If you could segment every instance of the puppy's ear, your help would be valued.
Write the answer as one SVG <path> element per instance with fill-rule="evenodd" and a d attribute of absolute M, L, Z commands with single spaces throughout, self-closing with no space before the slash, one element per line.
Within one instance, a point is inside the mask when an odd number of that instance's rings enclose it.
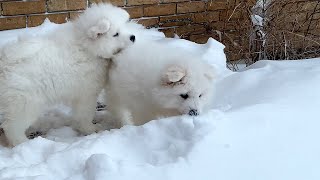
<path fill-rule="evenodd" d="M 187 74 L 185 69 L 183 67 L 175 65 L 171 65 L 173 66 L 168 67 L 163 75 L 162 80 L 162 84 L 166 86 L 172 86 L 180 84 L 185 84 L 184 80 Z"/>
<path fill-rule="evenodd" d="M 210 65 L 209 64 L 205 70 L 204 75 L 204 76 L 211 81 L 213 81 L 214 80 L 216 75 L 214 67 L 213 67 Z"/>
<path fill-rule="evenodd" d="M 108 19 L 103 19 L 99 21 L 95 24 L 95 25 L 90 28 L 89 27 L 88 34 L 89 38 L 94 39 L 96 39 L 108 32 L 110 29 L 110 23 Z"/>

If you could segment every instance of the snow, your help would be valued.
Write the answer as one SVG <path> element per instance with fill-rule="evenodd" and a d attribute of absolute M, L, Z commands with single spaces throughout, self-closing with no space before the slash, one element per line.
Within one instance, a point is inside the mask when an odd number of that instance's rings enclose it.
<path fill-rule="evenodd" d="M 253 8 L 256 9 L 256 8 L 267 9 L 268 6 L 269 8 L 270 4 L 271 6 L 272 0 L 257 0 L 257 2 Z"/>
<path fill-rule="evenodd" d="M 261 26 L 262 28 L 263 24 L 263 18 L 261 16 L 257 15 L 251 15 L 251 20 L 254 26 Z"/>
<path fill-rule="evenodd" d="M 216 85 L 217 89 L 214 105 L 209 112 L 198 117 L 174 117 L 152 121 L 142 126 L 128 126 L 83 137 L 80 136 L 69 127 L 62 127 L 50 130 L 45 138 L 39 137 L 11 149 L 0 145 L 0 179 L 70 179 L 85 180 L 99 179 L 124 180 L 130 179 L 151 180 L 175 180 L 179 179 L 188 180 L 256 180 L 281 180 L 285 179 L 296 180 L 306 179 L 311 180 L 320 180 L 320 143 L 318 142 L 320 121 L 318 115 L 320 104 L 320 59 L 297 61 L 260 61 L 238 72 L 231 72 L 225 68 L 225 57 L 223 53 L 224 46 L 211 39 L 204 45 L 200 45 L 181 39 L 164 39 L 159 36 L 156 40 L 173 48 L 180 47 L 199 53 L 200 59 L 208 62 L 219 69 L 219 80 Z M 36 33 L 45 32 L 57 27 L 51 23 L 38 28 L 0 32 L 1 44 L 16 39 L 15 34 L 26 33 L 30 30 Z"/>
<path fill-rule="evenodd" d="M 63 24 L 58 25 L 60 24 L 51 23 L 47 18 L 41 26 L 28 28 L 12 30 L 5 31 L 1 31 L 0 36 L 0 47 L 1 47 L 7 43 L 12 41 L 16 41 L 19 38 L 23 38 L 23 36 L 35 36 L 48 33 L 49 32 L 56 30 L 57 28 L 61 28 L 65 25 Z"/>

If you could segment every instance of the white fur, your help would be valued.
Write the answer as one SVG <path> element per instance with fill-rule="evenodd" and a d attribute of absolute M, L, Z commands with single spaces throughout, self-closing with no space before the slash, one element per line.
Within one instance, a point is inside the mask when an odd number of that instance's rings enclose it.
<path fill-rule="evenodd" d="M 108 62 L 106 59 L 111 58 L 119 51 L 132 44 L 129 38 L 133 36 L 126 31 L 126 27 L 129 16 L 126 11 L 108 4 L 93 5 L 93 6 L 85 11 L 78 19 L 73 22 L 69 22 L 64 26 L 58 30 L 49 34 L 37 37 L 25 38 L 21 39 L 17 42 L 6 45 L 1 51 L 0 56 L 0 110 L 3 114 L 4 121 L 2 126 L 10 144 L 14 146 L 27 140 L 25 133 L 26 129 L 37 120 L 42 111 L 55 104 L 62 103 L 69 105 L 72 109 L 73 119 L 76 120 L 76 124 L 79 131 L 85 134 L 89 134 L 96 131 L 96 127 L 92 123 L 95 112 L 97 95 L 105 85 L 107 76 L 107 68 Z M 119 36 L 113 37 L 118 32 Z"/>
<path fill-rule="evenodd" d="M 177 49 L 166 48 L 164 44 L 159 44 L 155 41 L 143 42 L 139 41 L 142 43 L 137 43 L 126 50 L 119 56 L 115 60 L 115 66 L 109 72 L 109 83 L 107 94 L 108 102 L 111 113 L 119 120 L 121 121 L 123 125 L 128 124 L 140 125 L 152 120 L 160 117 L 187 114 L 193 109 L 198 111 L 201 115 L 212 100 L 212 96 L 214 89 L 213 83 L 215 79 L 214 69 L 209 65 L 203 62 L 196 56 L 184 51 Z M 185 100 L 179 95 L 188 93 L 189 98 Z"/>

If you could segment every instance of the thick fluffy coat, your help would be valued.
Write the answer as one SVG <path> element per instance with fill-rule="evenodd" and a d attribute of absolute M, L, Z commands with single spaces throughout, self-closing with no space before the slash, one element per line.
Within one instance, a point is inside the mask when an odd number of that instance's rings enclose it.
<path fill-rule="evenodd" d="M 109 72 L 109 83 L 107 94 L 108 103 L 111 112 L 123 125 L 128 124 L 140 125 L 152 120 L 160 117 L 171 116 L 186 114 L 193 116 L 201 114 L 212 101 L 213 90 L 213 82 L 215 78 L 214 69 L 210 66 L 202 61 L 196 56 L 184 51 L 177 49 L 166 48 L 164 44 L 159 44 L 155 41 L 144 42 L 137 43 L 126 50 L 119 56 L 115 60 L 115 66 Z"/>
<path fill-rule="evenodd" d="M 128 46 L 135 40 L 134 36 L 126 31 L 126 26 L 129 16 L 126 11 L 108 4 L 102 4 L 98 5 L 94 5 L 83 13 L 78 19 L 73 22 L 68 22 L 56 31 L 46 35 L 37 37 L 21 38 L 16 42 L 7 45 L 0 51 L 0 110 L 3 114 L 4 121 L 1 125 L 10 144 L 14 146 L 27 140 L 25 133 L 26 129 L 37 120 L 39 116 L 44 110 L 57 103 L 63 103 L 69 105 L 72 109 L 73 119 L 76 121 L 77 129 L 84 134 L 89 134 L 96 131 L 96 127 L 92 123 L 95 112 L 96 102 L 97 95 L 105 85 L 107 73 L 108 59 L 113 57 Z"/>

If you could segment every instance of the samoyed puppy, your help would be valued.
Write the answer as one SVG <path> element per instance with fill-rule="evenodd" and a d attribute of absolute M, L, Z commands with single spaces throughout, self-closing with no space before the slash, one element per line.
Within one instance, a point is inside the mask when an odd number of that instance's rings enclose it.
<path fill-rule="evenodd" d="M 98 129 L 91 123 L 95 114 L 96 100 L 98 95 L 106 83 L 108 66 L 110 59 L 115 57 L 123 50 L 135 42 L 135 36 L 126 30 L 129 18 L 129 14 L 123 9 L 107 4 L 93 5 L 89 8 L 73 22 L 69 22 L 63 25 L 57 30 L 49 34 L 35 37 L 21 38 L 16 42 L 7 45 L 0 51 L 0 111 L 3 115 L 3 122 L 1 125 L 10 144 L 14 146 L 28 140 L 25 134 L 26 129 L 37 120 L 40 114 L 46 109 L 55 104 L 64 103 L 72 108 L 72 115 L 77 129 L 84 134 L 89 134 L 94 132 Z"/>
<path fill-rule="evenodd" d="M 141 125 L 149 121 L 162 117 L 181 115 L 197 116 L 204 112 L 212 100 L 214 91 L 215 71 L 213 67 L 203 62 L 196 56 L 180 49 L 173 49 L 166 47 L 163 43 L 161 44 L 156 41 L 143 42 L 139 42 L 127 49 L 114 60 L 114 67 L 109 70 L 109 83 L 106 90 L 110 113 L 118 120 L 121 121 L 122 125 L 130 124 L 135 125 Z"/>

